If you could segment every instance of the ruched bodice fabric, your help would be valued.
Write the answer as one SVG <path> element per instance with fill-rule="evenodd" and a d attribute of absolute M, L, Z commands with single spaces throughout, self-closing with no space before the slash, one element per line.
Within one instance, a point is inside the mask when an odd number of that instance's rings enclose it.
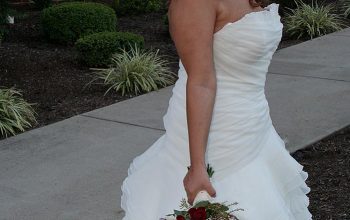
<path fill-rule="evenodd" d="M 217 88 L 206 153 L 206 162 L 211 164 L 215 171 L 214 175 L 211 180 L 217 192 L 217 201 L 224 201 L 239 202 L 246 211 L 237 216 L 242 220 L 308 220 L 312 217 L 307 208 L 309 198 L 305 195 L 311 190 L 305 183 L 308 174 L 302 170 L 303 166 L 293 159 L 285 148 L 284 142 L 277 133 L 271 121 L 268 102 L 265 96 L 265 84 L 268 67 L 281 39 L 283 26 L 278 13 L 278 4 L 272 3 L 261 11 L 248 13 L 236 22 L 226 24 L 223 28 L 214 34 L 213 42 L 214 64 L 217 84 Z M 187 167 L 190 163 L 189 156 L 188 135 L 186 113 L 186 91 L 187 73 L 180 59 L 179 61 L 178 79 L 173 88 L 167 111 L 163 118 L 164 125 L 166 132 L 145 152 L 134 159 L 128 171 L 128 177 L 123 181 L 121 204 L 126 213 L 124 220 L 157 220 L 174 209 L 178 208 L 179 202 L 186 195 L 181 182 L 187 171 Z M 269 209 L 263 207 L 265 203 L 269 203 Z"/>

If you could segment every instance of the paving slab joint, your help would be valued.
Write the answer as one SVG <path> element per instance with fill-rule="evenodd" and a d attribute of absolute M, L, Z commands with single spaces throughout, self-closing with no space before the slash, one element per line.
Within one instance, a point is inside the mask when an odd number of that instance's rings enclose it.
<path fill-rule="evenodd" d="M 80 116 L 88 118 L 90 118 L 98 120 L 111 122 L 116 123 L 128 125 L 133 126 L 145 128 L 155 130 L 161 131 L 165 131 L 165 129 L 161 129 L 148 126 L 146 126 L 138 124 L 131 123 L 120 121 L 108 119 L 97 117 L 89 115 L 81 114 Z"/>

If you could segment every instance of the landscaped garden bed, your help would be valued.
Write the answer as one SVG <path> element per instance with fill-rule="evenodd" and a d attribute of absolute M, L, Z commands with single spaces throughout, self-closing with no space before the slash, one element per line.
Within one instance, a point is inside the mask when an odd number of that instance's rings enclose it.
<path fill-rule="evenodd" d="M 37 11 L 26 11 L 27 17 L 22 20 L 18 20 L 10 29 L 8 38 L 2 44 L 0 48 L 0 78 L 1 86 L 10 87 L 14 86 L 18 89 L 22 90 L 24 97 L 28 102 L 36 103 L 35 109 L 38 114 L 36 127 L 42 126 L 51 123 L 88 111 L 115 103 L 131 97 L 118 95 L 117 93 L 108 93 L 105 97 L 104 95 L 106 88 L 100 85 L 93 85 L 85 87 L 91 80 L 91 70 L 86 66 L 78 62 L 77 58 L 77 54 L 74 48 L 55 44 L 47 42 L 40 32 L 40 13 Z M 170 62 L 173 62 L 171 69 L 176 73 L 178 65 L 177 62 L 178 57 L 176 51 L 164 25 L 162 18 L 163 13 L 149 13 L 151 14 L 129 17 L 122 17 L 118 19 L 121 31 L 128 31 L 140 34 L 145 38 L 145 48 L 158 48 L 160 54 L 167 55 Z"/>
<path fill-rule="evenodd" d="M 2 43 L 0 47 L 0 86 L 7 88 L 14 87 L 22 91 L 25 100 L 31 103 L 35 103 L 34 109 L 37 113 L 37 123 L 34 128 L 55 122 L 79 114 L 115 103 L 129 98 L 136 95 L 123 96 L 119 93 L 115 92 L 110 92 L 104 96 L 107 87 L 92 84 L 89 86 L 85 86 L 92 80 L 91 71 L 88 66 L 78 61 L 78 53 L 72 44 L 64 45 L 55 43 L 46 39 L 42 31 L 40 19 L 41 11 L 32 6 L 18 8 L 15 23 L 9 26 L 8 34 L 6 38 Z M 145 49 L 159 49 L 159 55 L 166 55 L 166 59 L 171 63 L 170 68 L 172 72 L 177 73 L 178 67 L 178 56 L 173 43 L 168 33 L 167 27 L 164 21 L 166 10 L 164 9 L 156 12 L 150 12 L 138 15 L 121 16 L 117 16 L 117 30 L 123 32 L 129 32 L 140 35 L 144 38 L 144 42 Z M 308 39 L 302 39 L 296 40 L 284 35 L 278 49 L 295 45 Z"/>

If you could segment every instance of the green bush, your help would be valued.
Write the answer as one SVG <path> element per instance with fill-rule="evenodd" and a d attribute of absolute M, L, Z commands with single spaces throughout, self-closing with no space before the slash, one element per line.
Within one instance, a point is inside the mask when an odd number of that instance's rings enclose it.
<path fill-rule="evenodd" d="M 339 15 L 331 13 L 333 12 L 335 6 L 333 4 L 323 5 L 318 5 L 316 1 L 309 5 L 301 1 L 295 3 L 299 6 L 295 9 L 288 9 L 290 10 L 284 18 L 285 32 L 291 37 L 299 39 L 301 38 L 306 39 L 311 39 L 317 37 L 340 30 L 346 26 L 344 22 Z"/>
<path fill-rule="evenodd" d="M 75 44 L 75 47 L 79 53 L 80 59 L 85 63 L 90 66 L 105 66 L 109 64 L 111 59 L 112 54 L 116 53 L 120 49 L 124 48 L 125 50 L 129 50 L 131 45 L 136 45 L 141 48 L 145 47 L 144 46 L 144 39 L 142 36 L 131 33 L 125 32 L 102 32 L 98 33 L 92 34 L 79 39 Z"/>
<path fill-rule="evenodd" d="M 9 13 L 9 8 L 6 0 L 0 0 L 0 44 L 2 40 L 7 32 L 6 26 L 7 22 L 7 18 Z"/>
<path fill-rule="evenodd" d="M 159 11 L 163 8 L 164 4 L 163 0 L 114 0 L 114 7 L 116 11 L 117 15 L 129 15 L 134 14 L 132 15 Z"/>
<path fill-rule="evenodd" d="M 33 0 L 33 1 L 35 5 L 38 9 L 43 9 L 48 7 L 52 5 L 52 0 Z"/>
<path fill-rule="evenodd" d="M 27 103 L 22 97 L 22 94 L 18 91 L 14 89 L 0 89 L 0 135 L 4 137 L 11 135 L 15 135 L 19 131 L 24 131 L 35 123 L 36 123 L 35 114 L 36 114 L 33 109 L 31 104 Z"/>
<path fill-rule="evenodd" d="M 116 29 L 117 18 L 113 9 L 102 4 L 87 2 L 68 2 L 47 8 L 42 11 L 41 19 L 43 31 L 50 40 L 56 41 L 62 43 L 73 43 L 81 37 L 94 33 L 106 31 L 115 31 Z"/>
<path fill-rule="evenodd" d="M 96 70 L 93 80 L 90 83 L 97 81 L 101 81 L 108 88 L 105 94 L 112 90 L 119 92 L 123 95 L 137 95 L 143 92 L 149 92 L 153 90 L 157 90 L 161 87 L 164 87 L 173 83 L 177 76 L 172 72 L 168 66 L 168 63 L 164 57 L 158 55 L 158 49 L 157 52 L 140 50 L 137 46 L 135 47 L 131 47 L 130 51 L 123 50 L 123 53 L 117 53 L 112 56 L 112 63 L 109 68 L 103 69 L 93 69 Z"/>

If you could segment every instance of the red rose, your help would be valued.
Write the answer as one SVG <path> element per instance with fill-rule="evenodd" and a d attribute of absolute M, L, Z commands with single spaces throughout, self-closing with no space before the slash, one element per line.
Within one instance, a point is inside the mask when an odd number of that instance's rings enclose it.
<path fill-rule="evenodd" d="M 182 216 L 180 215 L 176 217 L 176 220 L 184 220 L 186 219 Z"/>
<path fill-rule="evenodd" d="M 206 220 L 206 211 L 205 207 L 200 207 L 196 208 L 192 208 L 188 211 L 190 215 L 191 220 Z"/>

